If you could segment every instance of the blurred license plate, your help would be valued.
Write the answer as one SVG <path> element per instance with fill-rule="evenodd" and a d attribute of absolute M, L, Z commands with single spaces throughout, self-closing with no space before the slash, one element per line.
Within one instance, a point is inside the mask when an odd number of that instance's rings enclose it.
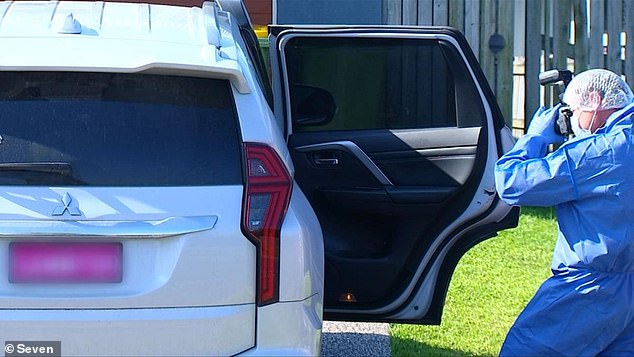
<path fill-rule="evenodd" d="M 9 281 L 13 283 L 117 283 L 122 281 L 122 243 L 72 243 L 66 242 L 62 243 L 44 242 L 14 242 L 9 245 Z"/>

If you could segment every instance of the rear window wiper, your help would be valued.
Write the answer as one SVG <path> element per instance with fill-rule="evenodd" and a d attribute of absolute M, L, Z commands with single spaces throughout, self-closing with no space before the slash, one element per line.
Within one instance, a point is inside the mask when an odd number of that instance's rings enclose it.
<path fill-rule="evenodd" d="M 51 176 L 58 177 L 61 179 L 50 183 L 55 184 L 63 183 L 68 184 L 86 184 L 83 181 L 73 176 L 73 171 L 71 163 L 61 162 L 18 162 L 8 163 L 0 163 L 0 176 L 6 176 L 6 173 L 15 172 L 20 174 L 17 178 L 22 179 L 30 183 L 46 183 L 50 180 Z"/>

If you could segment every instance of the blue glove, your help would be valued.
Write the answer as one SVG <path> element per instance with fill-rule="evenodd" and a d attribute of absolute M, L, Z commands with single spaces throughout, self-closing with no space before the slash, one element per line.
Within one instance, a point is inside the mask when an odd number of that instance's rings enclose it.
<path fill-rule="evenodd" d="M 532 118 L 527 131 L 527 134 L 531 134 L 542 138 L 546 144 L 553 144 L 562 143 L 565 139 L 563 135 L 558 134 L 555 130 L 555 124 L 558 117 L 561 104 L 559 104 L 546 110 L 542 105 L 535 113 Z"/>

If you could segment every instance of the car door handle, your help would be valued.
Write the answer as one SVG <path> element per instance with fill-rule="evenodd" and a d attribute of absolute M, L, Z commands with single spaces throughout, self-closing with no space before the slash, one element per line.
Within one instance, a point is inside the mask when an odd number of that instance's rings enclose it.
<path fill-rule="evenodd" d="M 387 186 L 393 186 L 393 184 L 381 170 L 363 150 L 353 142 L 346 140 L 341 141 L 326 142 L 315 144 L 294 147 L 295 149 L 308 155 L 307 158 L 312 165 L 319 166 L 315 162 L 315 158 L 318 158 L 328 152 L 332 153 L 337 152 L 337 157 L 341 158 L 342 153 L 344 152 L 360 162 L 377 180 L 381 184 Z"/>
<path fill-rule="evenodd" d="M 315 164 L 320 165 L 325 165 L 323 166 L 330 165 L 338 165 L 339 163 L 339 159 L 335 158 L 320 158 L 314 160 Z"/>
<path fill-rule="evenodd" d="M 339 154 L 335 152 L 327 152 L 325 153 L 314 153 L 312 156 L 313 163 L 318 166 L 332 166 L 339 165 Z"/>

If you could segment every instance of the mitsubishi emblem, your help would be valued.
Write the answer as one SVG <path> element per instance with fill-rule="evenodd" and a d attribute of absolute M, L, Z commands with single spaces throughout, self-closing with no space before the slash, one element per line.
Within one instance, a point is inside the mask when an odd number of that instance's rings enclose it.
<path fill-rule="evenodd" d="M 65 193 L 62 198 L 61 203 L 63 203 L 55 208 L 52 213 L 52 216 L 63 216 L 67 211 L 70 216 L 81 216 L 81 212 L 78 208 L 76 203 L 71 196 L 67 193 Z"/>

